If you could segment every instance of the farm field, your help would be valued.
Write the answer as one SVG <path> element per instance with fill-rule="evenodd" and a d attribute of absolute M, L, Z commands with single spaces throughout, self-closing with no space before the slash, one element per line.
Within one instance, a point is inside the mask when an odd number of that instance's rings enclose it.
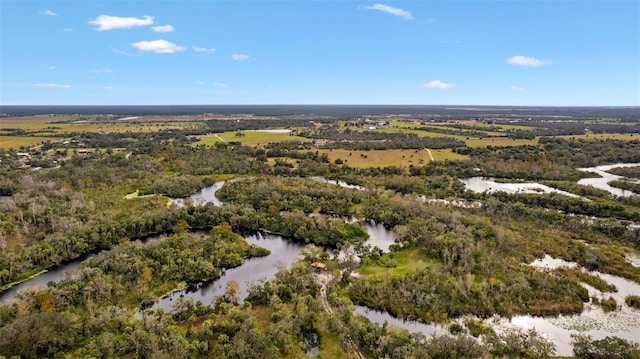
<path fill-rule="evenodd" d="M 300 141 L 305 142 L 310 140 L 299 136 L 292 135 L 289 133 L 257 131 L 239 131 L 241 132 L 227 132 L 216 134 L 209 134 L 200 137 L 200 141 L 193 144 L 195 145 L 204 144 L 209 146 L 219 142 L 240 142 L 244 145 L 259 146 L 263 146 L 269 143 L 288 141 Z M 242 134 L 241 136 L 237 136 L 238 133 Z"/>
<path fill-rule="evenodd" d="M 469 139 L 465 141 L 468 146 L 474 148 L 491 146 L 500 147 L 512 146 L 533 145 L 538 145 L 538 139 L 528 140 L 530 139 L 515 139 L 504 137 L 499 137 L 497 138 Z"/>
<path fill-rule="evenodd" d="M 318 153 L 328 155 L 330 162 L 334 162 L 339 158 L 347 165 L 351 167 L 361 168 L 374 167 L 399 166 L 419 165 L 428 163 L 430 159 L 426 150 L 396 150 L 392 149 L 388 150 L 353 151 L 340 149 L 334 149 L 330 150 L 320 149 Z"/>
<path fill-rule="evenodd" d="M 17 149 L 23 146 L 27 147 L 34 146 L 46 141 L 50 141 L 55 142 L 61 140 L 57 138 L 45 137 L 19 136 L 0 136 L 0 148 L 5 149 Z"/>
<path fill-rule="evenodd" d="M 172 121 L 166 121 L 130 122 L 124 121 L 120 122 L 116 120 L 110 121 L 103 121 L 83 120 L 76 116 L 31 116 L 29 117 L 12 117 L 0 119 L 0 133 L 15 129 L 23 130 L 35 135 L 39 134 L 54 135 L 62 135 L 75 132 L 93 132 L 114 133 L 141 132 L 145 133 L 166 130 L 181 129 L 190 128 L 195 129 L 203 126 L 202 122 Z"/>

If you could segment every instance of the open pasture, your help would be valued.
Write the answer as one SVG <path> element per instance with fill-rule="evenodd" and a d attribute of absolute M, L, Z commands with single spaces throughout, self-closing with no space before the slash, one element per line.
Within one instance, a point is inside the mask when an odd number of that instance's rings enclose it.
<path fill-rule="evenodd" d="M 300 141 L 305 142 L 309 141 L 308 139 L 283 132 L 251 131 L 241 131 L 237 132 L 231 131 L 217 134 L 210 134 L 200 137 L 200 141 L 196 142 L 195 145 L 203 144 L 208 145 L 213 145 L 218 142 L 240 142 L 244 145 L 257 146 L 263 146 L 269 143 L 272 143 L 288 141 Z"/>
<path fill-rule="evenodd" d="M 426 150 L 400 150 L 396 149 L 363 151 L 336 149 L 328 150 L 322 149 L 317 151 L 320 154 L 327 154 L 331 162 L 335 162 L 337 159 L 341 159 L 347 166 L 360 168 L 396 166 L 422 165 L 427 163 L 431 160 Z"/>
<path fill-rule="evenodd" d="M 504 137 L 499 137 L 497 138 L 471 139 L 465 141 L 468 146 L 474 148 L 491 146 L 498 147 L 518 146 L 527 145 L 538 145 L 538 138 L 532 140 L 526 139 L 515 139 Z"/>
<path fill-rule="evenodd" d="M 8 149 L 12 148 L 14 149 L 18 149 L 22 146 L 28 147 L 37 145 L 41 143 L 46 141 L 50 141 L 55 142 L 60 140 L 57 138 L 43 137 L 21 136 L 0 136 L 0 148 L 4 149 Z"/>

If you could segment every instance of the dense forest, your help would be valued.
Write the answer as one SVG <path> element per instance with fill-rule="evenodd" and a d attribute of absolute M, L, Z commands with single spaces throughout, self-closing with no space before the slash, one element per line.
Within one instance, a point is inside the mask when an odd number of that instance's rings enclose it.
<path fill-rule="evenodd" d="M 622 198 L 575 182 L 595 175 L 577 168 L 620 162 L 640 162 L 640 141 L 610 139 L 594 140 L 542 137 L 537 144 L 471 147 L 447 134 L 478 136 L 498 128 L 467 124 L 445 130 L 431 124 L 418 131 L 436 132 L 444 137 L 364 130 L 359 119 L 348 125 L 316 114 L 313 123 L 293 110 L 277 119 L 257 119 L 247 115 L 226 119 L 208 119 L 200 129 L 164 130 L 153 133 L 70 133 L 86 147 L 64 148 L 52 141 L 26 150 L 27 156 L 14 149 L 0 150 L 0 284 L 3 291 L 38 274 L 84 258 L 79 268 L 60 280 L 20 291 L 12 301 L 0 303 L 0 357 L 148 358 L 214 357 L 225 358 L 351 358 L 537 358 L 554 356 L 555 344 L 542 332 L 518 329 L 493 329 L 491 318 L 577 314 L 594 307 L 615 313 L 623 304 L 638 312 L 636 295 L 617 303 L 611 296 L 620 289 L 600 277 L 597 272 L 640 283 L 640 270 L 627 257 L 640 251 L 640 200 L 635 196 Z M 172 291 L 215 281 L 232 268 L 269 254 L 269 250 L 247 243 L 241 235 L 255 231 L 277 235 L 306 247 L 292 267 L 281 266 L 273 278 L 252 284 L 244 301 L 238 298 L 240 283 L 228 282 L 223 293 L 208 304 L 184 298 L 175 299 L 172 310 L 145 309 Z M 467 189 L 461 179 L 481 175 L 508 181 L 534 180 L 582 196 L 575 198 L 557 194 L 477 193 Z M 596 338 L 580 334 L 573 338 L 573 353 L 580 358 L 600 358 L 605 353 L 627 358 L 640 358 L 639 345 L 618 337 Z M 444 149 L 467 157 L 407 165 L 381 166 L 376 163 L 376 154 L 389 149 Z M 258 145 L 243 144 L 243 136 L 209 145 L 198 142 L 202 134 L 266 129 L 287 128 L 306 141 L 290 139 Z M 430 336 L 375 322 L 353 312 L 356 305 L 385 312 L 395 317 L 439 326 L 440 332 Z M 367 221 L 381 222 L 396 240 L 388 251 L 365 244 L 370 236 L 361 223 Z M 371 150 L 372 166 L 358 167 L 328 159 L 327 150 Z M 225 183 L 215 194 L 222 204 L 195 205 L 189 198 L 182 207 L 170 200 L 187 197 L 219 181 Z M 529 264 L 547 256 L 574 263 L 580 267 L 539 270 Z M 637 179 L 638 168 L 620 168 L 610 172 Z M 611 184 L 636 191 L 638 185 L 631 179 Z M 599 297 L 585 287 L 585 283 L 605 294 Z M 609 130 L 591 125 L 593 132 Z M 560 131 L 574 127 L 552 126 Z"/>

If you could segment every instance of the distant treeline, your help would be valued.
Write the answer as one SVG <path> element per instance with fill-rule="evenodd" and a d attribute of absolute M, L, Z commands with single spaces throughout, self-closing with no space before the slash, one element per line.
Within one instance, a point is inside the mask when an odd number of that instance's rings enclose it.
<path fill-rule="evenodd" d="M 640 109 L 636 107 L 519 107 L 497 106 L 438 106 L 416 105 L 167 105 L 133 105 L 129 106 L 0 106 L 0 113 L 12 116 L 22 116 L 56 114 L 79 114 L 83 115 L 94 114 L 110 114 L 122 116 L 171 115 L 218 114 L 222 115 L 241 114 L 251 114 L 261 116 L 312 116 L 349 117 L 403 114 L 422 117 L 426 119 L 439 118 L 497 118 L 501 117 L 522 118 L 546 116 L 550 119 L 558 118 L 553 116 L 565 116 L 575 118 L 616 118 L 626 120 L 638 119 Z"/>

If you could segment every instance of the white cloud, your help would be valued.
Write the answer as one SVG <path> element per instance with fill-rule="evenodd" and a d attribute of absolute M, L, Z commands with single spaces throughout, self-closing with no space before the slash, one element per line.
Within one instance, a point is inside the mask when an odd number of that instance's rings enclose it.
<path fill-rule="evenodd" d="M 56 13 L 51 10 L 47 9 L 48 10 L 40 11 L 39 14 L 50 16 L 57 16 L 57 13 Z"/>
<path fill-rule="evenodd" d="M 129 45 L 142 51 L 147 51 L 157 53 L 173 53 L 185 50 L 185 48 L 177 45 L 171 42 L 164 40 L 156 40 L 152 41 L 141 41 L 129 44 Z"/>
<path fill-rule="evenodd" d="M 148 26 L 153 24 L 153 16 L 143 16 L 142 18 L 128 17 L 120 17 L 105 15 L 99 15 L 95 20 L 89 21 L 89 25 L 90 24 L 97 26 L 94 30 L 101 31 L 117 29 L 127 29 L 138 26 Z"/>
<path fill-rule="evenodd" d="M 224 88 L 229 86 L 228 85 L 228 84 L 220 82 L 215 82 L 212 84 L 216 87 Z"/>
<path fill-rule="evenodd" d="M 171 25 L 164 25 L 162 26 L 156 26 L 152 27 L 152 29 L 154 32 L 161 33 L 165 33 L 172 32 L 175 30 L 173 26 Z"/>
<path fill-rule="evenodd" d="M 111 86 L 104 86 L 103 88 L 107 90 L 113 90 L 113 87 Z"/>
<path fill-rule="evenodd" d="M 50 70 L 54 70 L 58 67 L 54 66 L 49 66 L 48 69 Z"/>
<path fill-rule="evenodd" d="M 73 86 L 65 84 L 49 83 L 35 83 L 37 84 L 33 84 L 33 87 L 52 88 L 70 88 Z"/>
<path fill-rule="evenodd" d="M 540 60 L 533 57 L 528 57 L 519 55 L 508 58 L 506 61 L 510 64 L 516 66 L 537 67 L 547 65 L 551 65 L 553 61 L 549 60 Z"/>
<path fill-rule="evenodd" d="M 72 32 L 73 30 L 73 28 L 64 28 L 60 31 L 65 32 Z"/>
<path fill-rule="evenodd" d="M 390 6 L 382 4 L 375 4 L 370 6 L 366 6 L 363 8 L 370 10 L 374 10 L 381 11 L 387 13 L 407 19 L 413 19 L 413 15 L 410 12 L 403 9 L 397 8 Z"/>
<path fill-rule="evenodd" d="M 231 57 L 233 60 L 238 61 L 245 61 L 249 60 L 250 56 L 242 54 L 232 54 Z"/>
<path fill-rule="evenodd" d="M 197 80 L 196 82 L 195 80 L 195 84 L 201 86 L 205 85 L 205 82 L 200 80 Z"/>
<path fill-rule="evenodd" d="M 513 91 L 517 91 L 519 92 L 524 91 L 527 89 L 522 87 L 516 86 L 512 86 L 509 88 Z"/>
<path fill-rule="evenodd" d="M 448 90 L 454 88 L 455 86 L 454 84 L 446 83 L 439 80 L 434 80 L 424 84 L 424 87 L 429 88 L 437 88 L 443 90 Z"/>
<path fill-rule="evenodd" d="M 193 50 L 196 52 L 207 53 L 213 53 L 217 50 L 214 48 L 205 48 L 201 47 L 193 46 Z"/>

